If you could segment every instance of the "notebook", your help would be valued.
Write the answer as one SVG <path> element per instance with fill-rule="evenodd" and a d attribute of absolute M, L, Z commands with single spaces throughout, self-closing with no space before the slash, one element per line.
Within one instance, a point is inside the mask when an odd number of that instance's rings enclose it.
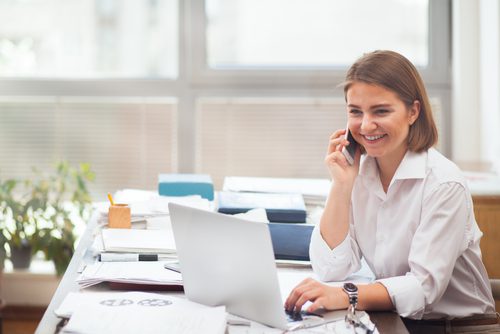
<path fill-rule="evenodd" d="M 269 228 L 265 223 L 247 221 L 240 218 L 213 212 L 204 211 L 175 204 L 169 203 L 173 232 L 183 278 L 185 294 L 189 300 L 212 306 L 225 305 L 228 312 L 270 326 L 286 330 L 291 330 L 316 326 L 332 321 L 343 319 L 345 311 L 328 312 L 328 316 L 302 313 L 297 316 L 288 317 L 284 309 L 275 262 Z"/>

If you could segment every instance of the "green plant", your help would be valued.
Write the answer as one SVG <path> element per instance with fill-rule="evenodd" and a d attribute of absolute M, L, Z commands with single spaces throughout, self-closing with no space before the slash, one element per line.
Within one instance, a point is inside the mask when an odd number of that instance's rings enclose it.
<path fill-rule="evenodd" d="M 58 162 L 51 174 L 43 174 L 35 169 L 33 179 L 20 180 L 10 179 L 0 182 L 0 227 L 3 234 L 0 238 L 0 247 L 2 239 L 11 249 L 15 247 L 19 248 L 24 244 L 31 246 L 32 253 L 42 251 L 46 259 L 53 261 L 58 276 L 64 272 L 74 252 L 74 246 L 76 239 L 75 230 L 75 222 L 79 220 L 87 221 L 91 213 L 91 199 L 86 182 L 94 180 L 94 175 L 88 164 L 80 164 L 78 168 L 74 168 L 66 162 Z"/>

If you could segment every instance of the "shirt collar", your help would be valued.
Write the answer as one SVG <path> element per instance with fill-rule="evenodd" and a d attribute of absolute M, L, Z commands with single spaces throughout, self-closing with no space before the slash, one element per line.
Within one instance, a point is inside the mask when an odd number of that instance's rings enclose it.
<path fill-rule="evenodd" d="M 374 178 L 378 177 L 378 171 L 377 164 L 375 158 L 372 157 L 365 154 L 361 156 L 359 175 L 361 175 L 368 178 Z"/>
<path fill-rule="evenodd" d="M 421 179 L 425 178 L 426 173 L 427 157 L 427 151 L 420 153 L 412 152 L 408 150 L 403 159 L 397 169 L 395 174 L 393 178 L 394 180 L 403 179 Z"/>
<path fill-rule="evenodd" d="M 426 174 L 427 156 L 427 151 L 419 153 L 407 151 L 396 171 L 393 180 L 404 179 L 420 179 L 424 178 Z M 363 155 L 362 158 L 359 174 L 369 178 L 374 178 L 379 176 L 376 160 L 372 156 Z"/>

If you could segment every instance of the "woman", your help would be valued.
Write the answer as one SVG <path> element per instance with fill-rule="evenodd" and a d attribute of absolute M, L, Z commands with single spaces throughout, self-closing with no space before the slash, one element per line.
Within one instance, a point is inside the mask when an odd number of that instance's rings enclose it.
<path fill-rule="evenodd" d="M 434 328 L 459 327 L 461 332 L 465 329 L 464 324 L 476 329 L 499 329 L 487 273 L 481 260 L 479 241 L 482 234 L 475 221 L 470 193 L 465 180 L 457 167 L 432 147 L 437 141 L 437 131 L 424 85 L 415 67 L 403 55 L 390 51 L 375 51 L 362 57 L 349 69 L 344 86 L 348 117 L 348 128 L 362 148 L 357 150 L 353 165 L 349 164 L 342 152 L 344 146 L 353 145 L 345 139 L 346 129 L 338 130 L 331 136 L 325 161 L 333 182 L 319 226 L 315 227 L 310 246 L 310 256 L 314 271 L 322 281 L 341 281 L 360 269 L 360 261 L 363 256 L 377 279 L 373 284 L 353 286 L 354 290 L 326 285 L 311 279 L 305 280 L 294 289 L 284 304 L 288 310 L 300 310 L 307 300 L 312 302 L 307 311 L 314 311 L 319 308 L 332 309 L 344 309 L 357 301 L 356 308 L 364 310 L 395 310 L 403 317 L 411 319 L 435 319 L 424 323 Z M 406 320 L 408 328 L 415 324 L 412 320 Z"/>

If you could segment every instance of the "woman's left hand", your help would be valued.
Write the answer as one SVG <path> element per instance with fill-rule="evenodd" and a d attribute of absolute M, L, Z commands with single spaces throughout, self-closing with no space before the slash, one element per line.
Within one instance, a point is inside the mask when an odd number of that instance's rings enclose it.
<path fill-rule="evenodd" d="M 288 297 L 285 303 L 285 309 L 291 311 L 299 312 L 307 301 L 311 301 L 312 303 L 307 310 L 309 312 L 313 312 L 319 309 L 333 310 L 338 309 L 343 309 L 348 307 L 348 298 L 346 293 L 339 287 L 330 286 L 319 282 L 311 278 L 307 278 L 294 288 Z"/>

